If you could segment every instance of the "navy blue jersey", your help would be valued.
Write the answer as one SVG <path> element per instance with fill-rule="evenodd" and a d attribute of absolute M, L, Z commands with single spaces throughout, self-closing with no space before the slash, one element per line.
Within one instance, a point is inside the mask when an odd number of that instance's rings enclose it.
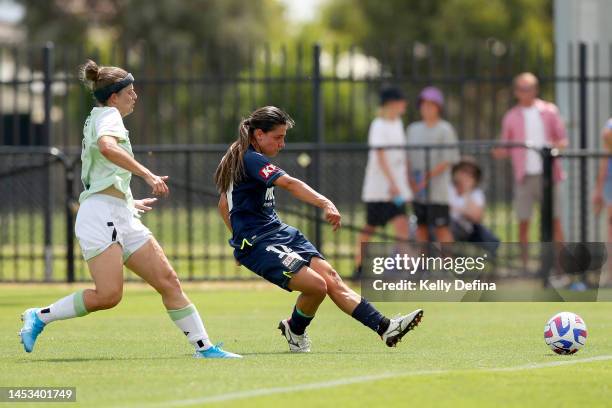
<path fill-rule="evenodd" d="M 282 224 L 275 211 L 274 187 L 273 182 L 286 173 L 281 169 L 270 162 L 269 158 L 259 153 L 250 145 L 244 156 L 244 163 L 245 175 L 238 184 L 230 184 L 230 189 L 226 191 L 233 234 L 232 243 L 236 246 L 241 246 L 244 239 L 251 243 L 257 236 L 280 228 Z"/>

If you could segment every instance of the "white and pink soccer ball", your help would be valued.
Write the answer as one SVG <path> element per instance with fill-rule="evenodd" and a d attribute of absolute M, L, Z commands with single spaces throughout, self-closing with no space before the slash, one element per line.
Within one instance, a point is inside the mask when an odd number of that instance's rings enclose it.
<path fill-rule="evenodd" d="M 546 324 L 544 330 L 544 339 L 546 343 L 555 353 L 564 355 L 569 354 L 574 354 L 585 345 L 587 336 L 587 328 L 583 319 L 579 316 L 570 312 L 560 312 L 552 317 Z"/>

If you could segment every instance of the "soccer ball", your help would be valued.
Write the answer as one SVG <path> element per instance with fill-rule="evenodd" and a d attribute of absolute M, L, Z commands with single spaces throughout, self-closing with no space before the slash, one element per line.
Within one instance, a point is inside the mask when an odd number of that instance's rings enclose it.
<path fill-rule="evenodd" d="M 544 330 L 544 339 L 547 345 L 557 354 L 574 354 L 585 345 L 587 336 L 587 328 L 583 319 L 579 316 L 570 312 L 562 312 L 553 316 L 546 324 Z"/>

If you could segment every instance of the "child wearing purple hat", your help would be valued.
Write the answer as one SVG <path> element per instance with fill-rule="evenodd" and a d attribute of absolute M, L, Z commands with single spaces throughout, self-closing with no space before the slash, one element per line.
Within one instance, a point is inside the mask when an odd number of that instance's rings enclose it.
<path fill-rule="evenodd" d="M 450 223 L 448 186 L 451 181 L 450 167 L 459 160 L 459 153 L 457 148 L 418 148 L 419 145 L 444 145 L 457 143 L 457 137 L 452 125 L 441 117 L 444 105 L 444 98 L 442 92 L 436 87 L 430 86 L 423 89 L 419 96 L 418 105 L 422 120 L 411 124 L 407 129 L 407 137 L 408 145 L 416 147 L 409 150 L 410 172 L 409 170 L 410 183 L 415 195 L 413 203 L 413 209 L 417 219 L 416 239 L 420 242 L 427 242 L 429 238 L 429 229 L 433 229 L 436 239 L 441 242 L 453 242 L 453 237 L 449 227 Z"/>

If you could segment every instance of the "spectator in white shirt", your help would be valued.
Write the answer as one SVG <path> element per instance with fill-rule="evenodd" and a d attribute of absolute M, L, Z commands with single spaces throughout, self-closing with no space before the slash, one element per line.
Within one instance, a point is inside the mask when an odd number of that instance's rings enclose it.
<path fill-rule="evenodd" d="M 406 203 L 412 199 L 412 192 L 408 183 L 408 173 L 407 154 L 404 147 L 406 143 L 403 125 L 401 117 L 406 111 L 406 99 L 403 93 L 399 88 L 387 87 L 380 91 L 380 107 L 378 115 L 372 122 L 369 129 L 368 142 L 370 149 L 366 169 L 362 193 L 362 199 L 366 205 L 366 224 L 358 236 L 355 254 L 355 263 L 356 267 L 354 277 L 359 277 L 361 273 L 361 244 L 368 241 L 378 227 L 384 227 L 389 221 L 393 224 L 396 238 L 400 240 L 407 240 L 409 226 L 406 214 Z"/>

